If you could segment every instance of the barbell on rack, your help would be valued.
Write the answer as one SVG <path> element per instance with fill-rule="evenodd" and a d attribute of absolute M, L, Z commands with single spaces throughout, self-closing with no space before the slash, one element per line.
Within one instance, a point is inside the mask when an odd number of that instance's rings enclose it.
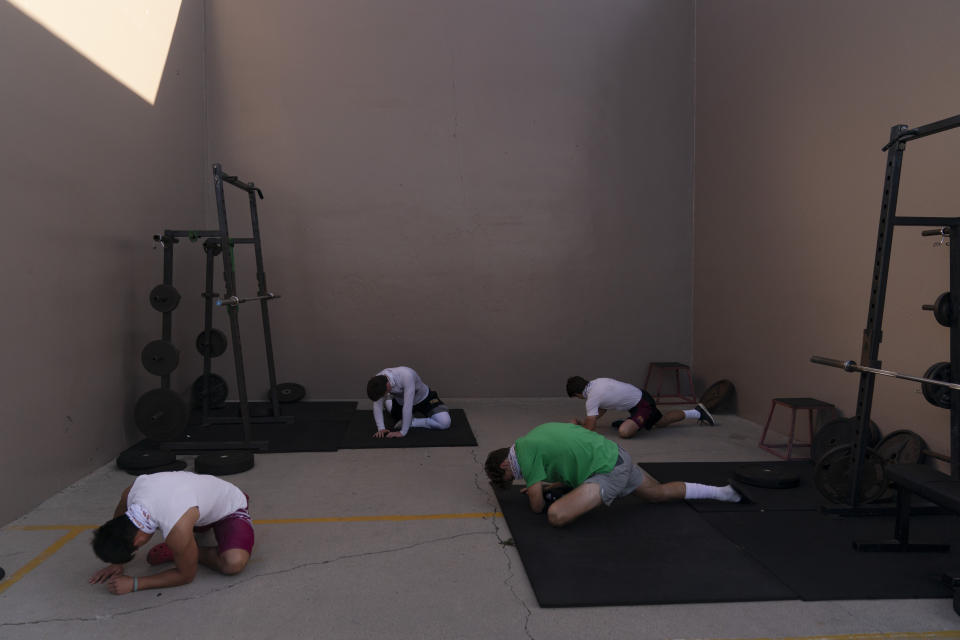
<path fill-rule="evenodd" d="M 840 368 L 848 372 L 866 372 L 919 382 L 923 384 L 929 384 L 947 387 L 953 389 L 960 390 L 960 384 L 951 382 L 941 379 L 934 379 L 930 378 L 906 375 L 893 371 L 863 366 L 856 363 L 852 360 L 843 361 L 819 356 L 811 356 L 810 361 L 813 363 Z"/>
<path fill-rule="evenodd" d="M 216 306 L 236 306 L 242 303 L 259 300 L 268 300 L 280 298 L 282 296 L 271 293 L 267 293 L 266 295 L 254 296 L 246 298 L 240 298 L 236 296 L 222 297 L 216 300 Z"/>

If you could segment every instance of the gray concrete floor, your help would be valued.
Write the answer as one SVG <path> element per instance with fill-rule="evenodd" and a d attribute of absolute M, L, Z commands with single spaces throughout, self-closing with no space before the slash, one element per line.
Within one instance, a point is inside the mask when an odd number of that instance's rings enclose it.
<path fill-rule="evenodd" d="M 90 529 L 110 516 L 120 493 L 134 478 L 108 464 L 54 496 L 23 517 L 0 530 L 0 564 L 8 574 L 0 584 L 0 638 L 210 637 L 261 638 L 658 638 L 960 638 L 960 622 L 949 599 L 810 602 L 795 601 L 557 609 L 539 609 L 516 550 L 501 544 L 511 536 L 481 469 L 487 451 L 507 444 L 540 422 L 569 419 L 582 410 L 582 402 L 563 399 L 449 399 L 449 405 L 465 408 L 479 443 L 478 447 L 372 450 L 258 455 L 254 469 L 228 478 L 252 496 L 251 511 L 256 523 L 257 545 L 247 569 L 238 576 L 225 577 L 202 568 L 193 584 L 115 597 L 86 579 L 102 565 L 89 549 Z M 716 429 L 688 423 L 645 434 L 624 444 L 636 461 L 763 460 L 774 458 L 757 447 L 760 426 L 734 416 L 724 416 Z M 128 566 L 131 576 L 149 572 L 142 556 Z"/>

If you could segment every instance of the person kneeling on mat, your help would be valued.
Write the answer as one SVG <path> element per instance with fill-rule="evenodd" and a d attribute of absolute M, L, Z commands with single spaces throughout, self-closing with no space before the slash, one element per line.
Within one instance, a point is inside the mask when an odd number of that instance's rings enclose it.
<path fill-rule="evenodd" d="M 649 430 L 655 427 L 662 428 L 686 419 L 695 419 L 710 426 L 716 426 L 714 418 L 702 404 L 697 404 L 695 409 L 687 410 L 674 410 L 662 415 L 651 395 L 646 391 L 627 383 L 609 378 L 598 378 L 590 381 L 578 376 L 567 379 L 566 390 L 569 397 L 576 397 L 586 401 L 586 419 L 575 418 L 574 422 L 594 432 L 598 418 L 604 415 L 607 410 L 626 411 L 630 414 L 627 419 L 614 421 L 612 425 L 622 438 L 631 438 L 642 428 Z"/>
<path fill-rule="evenodd" d="M 635 494 L 647 502 L 660 502 L 705 499 L 739 503 L 741 496 L 729 485 L 722 487 L 684 482 L 660 483 L 633 463 L 628 453 L 614 442 L 574 424 L 554 422 L 542 424 L 517 440 L 513 446 L 491 451 L 485 462 L 485 472 L 493 485 L 506 489 L 516 480 L 527 485 L 522 491 L 527 495 L 531 509 L 537 513 L 543 512 L 546 506 L 549 523 L 558 527 L 568 524 L 601 504 L 609 506 L 616 498 Z M 560 485 L 573 489 L 546 505 L 545 493 Z"/>
<path fill-rule="evenodd" d="M 100 559 L 111 564 L 97 572 L 90 578 L 89 583 L 106 583 L 110 592 L 119 595 L 146 589 L 178 586 L 192 582 L 198 569 L 198 562 L 227 575 L 239 573 L 246 566 L 254 545 L 254 531 L 248 511 L 248 496 L 236 486 L 217 477 L 181 471 L 142 475 L 122 493 L 113 518 L 96 530 L 92 543 L 94 551 Z M 165 540 L 149 550 L 147 560 L 151 566 L 173 561 L 175 567 L 156 574 L 133 578 L 124 574 L 124 564 L 132 560 L 136 551 L 148 542 L 158 529 Z M 199 547 L 193 533 L 212 529 L 217 541 L 217 547 Z"/>
<path fill-rule="evenodd" d="M 448 408 L 442 402 L 435 391 L 430 390 L 412 368 L 402 366 L 382 370 L 368 381 L 367 395 L 373 402 L 373 412 L 377 430 L 373 437 L 405 437 L 410 428 L 422 428 L 440 430 L 450 428 L 451 420 Z M 386 431 L 384 424 L 384 407 L 395 422 L 395 426 L 401 426 L 399 431 Z M 419 418 L 414 418 L 414 413 L 423 415 Z"/>

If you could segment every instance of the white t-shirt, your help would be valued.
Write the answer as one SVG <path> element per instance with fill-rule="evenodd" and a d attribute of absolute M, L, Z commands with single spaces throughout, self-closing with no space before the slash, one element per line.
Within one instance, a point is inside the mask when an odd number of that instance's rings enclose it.
<path fill-rule="evenodd" d="M 599 416 L 599 409 L 622 411 L 629 410 L 639 403 L 644 393 L 635 386 L 609 378 L 597 378 L 588 383 L 583 392 L 586 402 L 586 416 Z"/>
<path fill-rule="evenodd" d="M 403 408 L 402 427 L 401 431 L 405 436 L 409 429 L 413 418 L 413 406 L 425 399 L 429 393 L 429 388 L 412 368 L 401 366 L 384 369 L 376 375 L 385 375 L 390 385 L 389 395 L 391 400 L 400 402 Z M 381 398 L 374 402 L 373 407 L 374 418 L 378 429 L 384 429 L 383 412 L 386 398 Z"/>
<path fill-rule="evenodd" d="M 243 492 L 234 485 L 215 476 L 182 471 L 143 474 L 137 478 L 128 494 L 127 503 L 140 505 L 151 519 L 156 521 L 164 539 L 179 519 L 191 508 L 195 506 L 199 508 L 199 518 L 195 525 L 199 527 L 214 523 L 247 506 L 247 499 Z"/>

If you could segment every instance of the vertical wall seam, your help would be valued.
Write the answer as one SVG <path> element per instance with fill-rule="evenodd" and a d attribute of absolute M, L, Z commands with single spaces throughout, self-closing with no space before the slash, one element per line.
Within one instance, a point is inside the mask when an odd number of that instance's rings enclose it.
<path fill-rule="evenodd" d="M 697 210 L 696 201 L 696 171 L 697 149 L 696 129 L 697 115 L 697 86 L 698 82 L 697 69 L 697 0 L 691 0 L 693 25 L 692 42 L 693 53 L 692 58 L 692 91 L 693 97 L 691 125 L 692 129 L 691 142 L 691 209 L 691 286 L 690 290 L 691 328 L 689 349 L 691 370 L 694 371 L 695 357 L 695 344 L 696 292 L 697 271 L 696 214 Z"/>

